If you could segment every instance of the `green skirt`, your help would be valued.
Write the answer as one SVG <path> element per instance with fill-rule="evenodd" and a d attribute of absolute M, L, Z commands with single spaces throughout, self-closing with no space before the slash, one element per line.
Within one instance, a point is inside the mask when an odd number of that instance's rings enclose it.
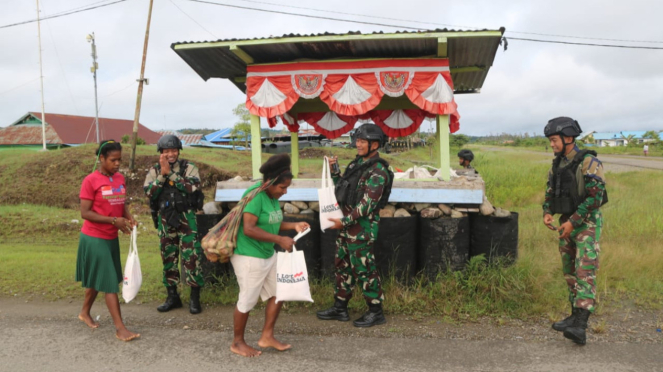
<path fill-rule="evenodd" d="M 92 288 L 100 292 L 109 293 L 119 293 L 119 283 L 123 281 L 123 276 L 120 259 L 120 251 L 118 238 L 112 239 L 105 239 L 93 237 L 80 233 L 76 270 L 76 281 L 82 282 L 82 287 L 87 288 Z"/>

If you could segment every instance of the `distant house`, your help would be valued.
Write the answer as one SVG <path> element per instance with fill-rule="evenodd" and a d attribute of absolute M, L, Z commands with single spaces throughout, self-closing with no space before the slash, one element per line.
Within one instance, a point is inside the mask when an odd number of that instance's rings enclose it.
<path fill-rule="evenodd" d="M 78 116 L 46 113 L 46 143 L 49 148 L 65 146 L 75 146 L 88 143 L 96 143 L 96 129 L 94 117 Z M 0 146 L 42 146 L 42 128 L 41 113 L 29 112 L 5 128 L 0 128 Z M 124 135 L 131 135 L 133 131 L 133 120 L 99 118 L 99 134 L 100 140 L 113 139 L 120 141 Z M 139 123 L 138 136 L 145 140 L 147 144 L 156 144 L 161 135 L 140 124 Z"/>
<path fill-rule="evenodd" d="M 169 135 L 174 135 L 179 138 L 182 143 L 183 147 L 199 146 L 204 136 L 203 134 L 183 134 L 177 131 L 162 130 L 157 132 L 160 136 Z"/>
<path fill-rule="evenodd" d="M 620 132 L 591 132 L 595 144 L 600 147 L 604 147 L 625 146 L 629 144 L 629 141 L 637 143 L 645 143 L 653 141 L 652 139 L 644 138 L 643 137 L 647 131 L 622 131 Z M 587 138 L 591 134 L 589 134 L 582 138 Z"/>

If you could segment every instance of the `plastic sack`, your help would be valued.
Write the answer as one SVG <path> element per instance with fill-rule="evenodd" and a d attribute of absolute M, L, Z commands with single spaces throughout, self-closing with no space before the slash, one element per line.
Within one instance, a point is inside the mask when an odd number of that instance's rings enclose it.
<path fill-rule="evenodd" d="M 336 218 L 338 219 L 343 218 L 343 214 L 337 201 L 335 194 L 335 190 L 329 167 L 328 158 L 324 157 L 323 163 L 322 180 L 322 188 L 318 190 L 319 209 L 320 219 L 320 225 L 322 232 L 334 225 L 333 221 L 329 221 L 329 218 Z"/>
<path fill-rule="evenodd" d="M 276 294 L 276 303 L 286 301 L 302 301 L 313 302 L 310 292 L 309 283 L 309 279 L 303 250 L 298 252 L 293 244 L 293 252 L 277 252 L 277 271 Z"/>
<path fill-rule="evenodd" d="M 125 265 L 124 276 L 122 291 L 122 296 L 125 302 L 128 303 L 135 298 L 139 291 L 142 284 L 142 275 L 139 258 L 137 250 L 137 230 L 135 226 L 134 227 L 131 234 L 131 240 L 127 260 Z"/>

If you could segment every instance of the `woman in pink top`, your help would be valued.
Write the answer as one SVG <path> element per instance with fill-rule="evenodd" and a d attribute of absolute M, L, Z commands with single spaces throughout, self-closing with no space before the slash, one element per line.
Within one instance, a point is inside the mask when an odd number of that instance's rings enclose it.
<path fill-rule="evenodd" d="M 123 341 L 130 341 L 141 335 L 128 331 L 122 320 L 118 296 L 119 284 L 123 279 L 119 253 L 118 229 L 128 235 L 136 224 L 125 203 L 126 190 L 124 177 L 118 173 L 121 161 L 121 144 L 109 139 L 101 143 L 96 153 L 100 164 L 100 169 L 88 175 L 83 181 L 80 194 L 81 216 L 84 220 L 79 241 L 76 272 L 76 281 L 80 281 L 85 289 L 85 296 L 83 306 L 78 318 L 92 328 L 96 328 L 100 325 L 91 318 L 90 310 L 99 292 L 104 292 L 106 303 L 115 325 L 117 338 Z"/>

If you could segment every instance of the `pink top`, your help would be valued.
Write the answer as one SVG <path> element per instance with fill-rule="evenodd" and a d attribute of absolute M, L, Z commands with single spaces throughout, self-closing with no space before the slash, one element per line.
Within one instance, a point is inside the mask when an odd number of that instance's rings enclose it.
<path fill-rule="evenodd" d="M 91 210 L 103 216 L 118 217 L 123 217 L 126 193 L 125 180 L 122 174 L 116 173 L 109 177 L 102 175 L 100 172 L 96 171 L 87 176 L 82 183 L 80 194 L 80 199 L 90 200 L 94 201 Z M 85 220 L 83 224 L 81 232 L 86 235 L 104 239 L 115 239 L 118 235 L 118 228 L 111 224 L 103 223 L 98 223 Z"/>

